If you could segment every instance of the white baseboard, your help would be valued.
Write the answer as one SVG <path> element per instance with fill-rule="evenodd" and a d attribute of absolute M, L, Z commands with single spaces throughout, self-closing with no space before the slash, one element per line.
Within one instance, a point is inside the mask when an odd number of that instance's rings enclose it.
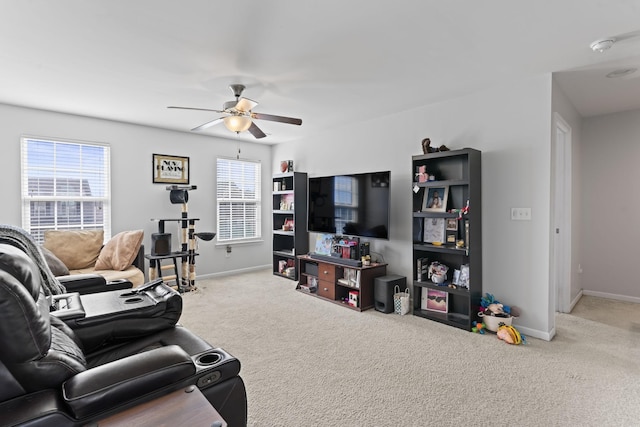
<path fill-rule="evenodd" d="M 199 275 L 197 275 L 196 281 L 199 280 L 211 278 L 228 276 L 257 271 L 261 271 L 262 270 L 271 268 L 271 265 L 264 265 L 262 266 L 257 266 L 246 268 L 226 271 L 218 273 L 214 273 Z"/>
<path fill-rule="evenodd" d="M 547 341 L 551 341 L 554 336 L 556 335 L 555 326 L 551 331 L 547 332 L 542 331 L 521 326 L 514 324 L 513 326 L 522 334 L 528 338 L 529 337 L 535 338 Z"/>
<path fill-rule="evenodd" d="M 571 312 L 582 296 L 583 294 L 583 290 L 580 290 L 576 296 L 571 302 L 569 309 L 569 313 Z"/>
<path fill-rule="evenodd" d="M 582 292 L 584 295 L 597 297 L 611 299 L 621 301 L 636 303 L 640 303 L 640 297 L 634 297 L 622 295 L 594 291 L 584 290 Z"/>

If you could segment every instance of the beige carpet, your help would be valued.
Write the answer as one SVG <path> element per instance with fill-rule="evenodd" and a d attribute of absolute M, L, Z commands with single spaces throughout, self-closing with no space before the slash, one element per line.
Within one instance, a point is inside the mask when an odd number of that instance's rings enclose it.
<path fill-rule="evenodd" d="M 575 316 L 627 330 L 634 331 L 640 333 L 640 304 L 596 297 L 592 296 L 582 296 L 570 314 Z"/>
<path fill-rule="evenodd" d="M 550 342 L 532 339 L 524 346 L 511 346 L 490 335 L 473 334 L 410 315 L 383 314 L 372 310 L 361 313 L 294 291 L 295 282 L 263 272 L 197 281 L 198 290 L 184 295 L 184 310 L 181 322 L 215 346 L 222 347 L 242 361 L 242 376 L 247 385 L 250 426 L 502 426 L 640 426 L 640 349 L 638 333 L 571 315 L 557 315 L 557 338 Z"/>

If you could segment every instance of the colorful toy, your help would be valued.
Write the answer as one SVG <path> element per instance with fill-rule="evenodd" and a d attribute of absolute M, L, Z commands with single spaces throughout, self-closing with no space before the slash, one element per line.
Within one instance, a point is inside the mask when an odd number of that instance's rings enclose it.
<path fill-rule="evenodd" d="M 494 314 L 502 315 L 502 317 L 508 317 L 511 313 L 511 307 L 502 304 L 497 300 L 496 300 L 492 294 L 486 293 L 484 297 L 482 297 L 481 302 L 481 306 L 485 314 L 489 315 Z"/>
<path fill-rule="evenodd" d="M 485 334 L 486 329 L 486 325 L 485 324 L 481 322 L 479 323 L 476 321 L 473 322 L 472 332 L 481 334 Z"/>
<path fill-rule="evenodd" d="M 498 329 L 497 334 L 497 338 L 504 341 L 509 344 L 519 345 L 520 344 L 526 344 L 526 337 L 522 336 L 516 328 L 510 325 L 501 325 Z"/>

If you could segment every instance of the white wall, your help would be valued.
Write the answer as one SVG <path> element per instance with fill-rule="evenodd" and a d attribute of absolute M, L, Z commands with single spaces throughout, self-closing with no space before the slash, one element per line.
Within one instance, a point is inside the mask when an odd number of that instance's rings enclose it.
<path fill-rule="evenodd" d="M 260 160 L 262 164 L 263 195 L 262 228 L 265 235 L 263 243 L 233 246 L 230 258 L 223 247 L 216 247 L 216 241 L 198 243 L 200 255 L 196 262 L 196 272 L 198 276 L 252 268 L 271 264 L 271 179 L 272 171 L 271 148 L 265 145 L 250 143 L 241 143 L 231 140 L 193 134 L 169 131 L 123 123 L 11 106 L 0 104 L 0 143 L 4 163 L 3 184 L 0 188 L 0 200 L 4 201 L 0 214 L 0 222 L 21 227 L 20 183 L 20 137 L 24 135 L 110 143 L 111 149 L 112 181 L 112 233 L 133 229 L 143 229 L 145 233 L 144 244 L 149 247 L 152 232 L 157 232 L 157 223 L 150 221 L 151 218 L 180 218 L 182 205 L 172 205 L 164 185 L 152 183 L 152 154 L 157 153 L 190 157 L 190 184 L 199 186 L 191 192 L 188 205 L 190 217 L 200 218 L 196 225 L 196 231 L 216 231 L 215 180 L 215 160 L 217 156 L 236 157 L 237 151 L 241 148 L 241 158 Z M 177 222 L 173 231 L 167 225 L 167 231 L 173 233 L 172 241 L 178 243 Z"/>
<path fill-rule="evenodd" d="M 582 209 L 583 221 L 581 231 L 583 235 L 582 249 L 583 271 L 582 284 L 585 291 L 601 296 L 640 302 L 640 288 L 632 268 L 638 260 L 637 255 L 637 244 L 640 240 L 640 229 L 637 225 L 637 214 L 640 210 L 640 198 L 636 192 L 640 176 L 638 161 L 640 157 L 640 145 L 637 140 L 640 133 L 640 110 L 632 111 L 583 119 L 581 163 L 583 167 L 581 175 L 583 192 Z"/>
<path fill-rule="evenodd" d="M 420 141 L 429 136 L 434 147 L 444 144 L 453 149 L 469 147 L 482 150 L 483 232 L 483 288 L 505 304 L 519 306 L 523 314 L 515 323 L 527 334 L 550 340 L 554 330 L 554 319 L 549 297 L 550 179 L 551 75 L 544 75 L 517 82 L 506 83 L 501 87 L 340 129 L 325 132 L 310 140 L 298 141 L 274 146 L 273 169 L 281 159 L 294 159 L 296 170 L 308 172 L 310 176 L 383 170 L 391 170 L 391 211 L 390 240 L 372 240 L 372 250 L 383 254 L 389 272 L 412 278 L 411 195 L 412 177 L 411 156 L 422 153 Z M 532 221 L 510 221 L 510 207 L 532 207 Z"/>

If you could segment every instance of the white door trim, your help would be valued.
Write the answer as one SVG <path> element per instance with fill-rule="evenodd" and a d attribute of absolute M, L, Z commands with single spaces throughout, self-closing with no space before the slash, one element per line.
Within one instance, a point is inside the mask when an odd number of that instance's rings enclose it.
<path fill-rule="evenodd" d="M 553 117 L 554 170 L 553 195 L 553 216 L 552 239 L 553 245 L 551 265 L 553 289 L 551 296 L 556 299 L 556 303 L 550 305 L 560 312 L 570 312 L 572 307 L 571 296 L 571 245 L 572 239 L 571 232 L 572 168 L 572 131 L 570 125 L 555 111 Z"/>

